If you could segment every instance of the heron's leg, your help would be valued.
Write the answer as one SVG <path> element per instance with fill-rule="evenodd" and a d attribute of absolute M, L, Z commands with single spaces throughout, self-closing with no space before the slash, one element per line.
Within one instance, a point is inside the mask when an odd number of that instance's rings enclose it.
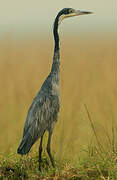
<path fill-rule="evenodd" d="M 49 133 L 47 147 L 47 152 L 48 154 L 53 167 L 55 167 L 53 159 L 51 153 L 50 147 L 52 134 L 52 130 L 50 130 Z"/>
<path fill-rule="evenodd" d="M 41 171 L 41 166 L 42 158 L 41 160 L 42 148 L 42 144 L 43 138 L 45 131 L 44 132 L 41 138 L 39 148 L 39 171 Z"/>

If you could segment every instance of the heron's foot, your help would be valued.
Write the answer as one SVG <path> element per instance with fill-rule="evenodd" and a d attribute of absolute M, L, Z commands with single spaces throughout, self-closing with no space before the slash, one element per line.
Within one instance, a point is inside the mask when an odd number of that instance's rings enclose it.
<path fill-rule="evenodd" d="M 51 159 L 51 163 L 53 167 L 54 168 L 55 168 L 55 164 L 53 159 Z"/>
<path fill-rule="evenodd" d="M 52 156 L 50 150 L 51 149 L 47 147 L 47 151 L 52 165 L 53 167 L 54 168 L 55 168 L 55 164 Z"/>
<path fill-rule="evenodd" d="M 42 171 L 40 162 L 39 165 L 39 169 L 38 167 L 39 171 L 40 173 Z"/>
<path fill-rule="evenodd" d="M 40 172 L 44 169 L 47 170 L 49 169 L 50 165 L 48 160 L 46 157 L 42 158 L 41 162 L 39 159 L 39 167 L 38 168 Z M 53 163 L 53 165 L 54 165 L 54 164 Z"/>
<path fill-rule="evenodd" d="M 39 171 L 41 172 L 42 160 L 43 159 L 39 158 Z"/>

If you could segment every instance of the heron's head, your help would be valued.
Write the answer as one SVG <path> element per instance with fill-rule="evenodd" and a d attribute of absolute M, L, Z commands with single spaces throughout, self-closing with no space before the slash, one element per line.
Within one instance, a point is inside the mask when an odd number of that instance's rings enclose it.
<path fill-rule="evenodd" d="M 59 19 L 58 23 L 60 24 L 63 19 L 66 18 L 76 16 L 83 15 L 92 14 L 92 12 L 81 10 L 76 10 L 72 8 L 65 8 L 63 9 L 59 12 L 57 16 Z"/>

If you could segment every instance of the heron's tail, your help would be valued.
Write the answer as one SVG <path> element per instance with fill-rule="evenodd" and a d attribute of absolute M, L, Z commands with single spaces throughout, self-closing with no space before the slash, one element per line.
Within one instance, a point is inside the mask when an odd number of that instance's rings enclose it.
<path fill-rule="evenodd" d="M 23 137 L 23 138 L 20 145 L 19 146 L 17 150 L 17 154 L 18 152 L 19 154 L 24 155 L 28 153 L 29 152 L 31 148 L 34 143 L 34 141 L 31 136 L 27 138 L 25 137 Z"/>

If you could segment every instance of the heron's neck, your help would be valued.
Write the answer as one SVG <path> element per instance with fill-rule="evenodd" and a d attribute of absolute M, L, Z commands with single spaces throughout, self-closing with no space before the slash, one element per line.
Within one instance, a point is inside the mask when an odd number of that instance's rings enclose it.
<path fill-rule="evenodd" d="M 55 43 L 55 47 L 54 52 L 58 51 L 59 49 L 59 38 L 58 29 L 59 21 L 59 17 L 57 16 L 54 23 L 54 27 L 53 31 Z"/>
<path fill-rule="evenodd" d="M 54 51 L 53 62 L 51 70 L 51 72 L 55 81 L 57 82 L 55 83 L 59 83 L 59 79 L 60 69 L 60 56 L 59 41 L 58 27 L 58 23 L 59 19 L 57 16 L 54 23 L 54 27 L 53 31 L 55 43 Z"/>

